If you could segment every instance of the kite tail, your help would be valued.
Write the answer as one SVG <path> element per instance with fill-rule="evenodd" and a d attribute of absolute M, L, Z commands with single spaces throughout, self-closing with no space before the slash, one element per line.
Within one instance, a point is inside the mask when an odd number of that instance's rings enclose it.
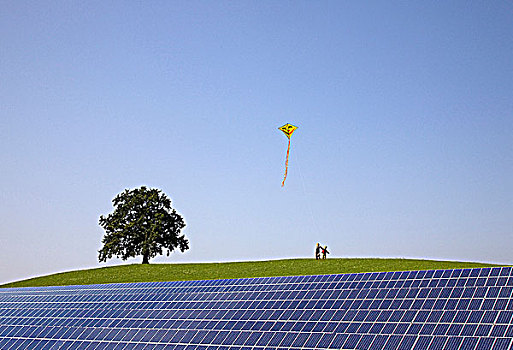
<path fill-rule="evenodd" d="M 286 178 L 287 178 L 288 168 L 288 163 L 290 147 L 290 139 L 289 137 L 288 144 L 287 153 L 286 157 L 285 170 L 284 178 L 281 185 L 283 188 Z"/>

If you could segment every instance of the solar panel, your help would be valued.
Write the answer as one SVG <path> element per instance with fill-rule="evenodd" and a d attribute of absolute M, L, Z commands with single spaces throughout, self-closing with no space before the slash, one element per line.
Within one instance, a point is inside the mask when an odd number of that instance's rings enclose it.
<path fill-rule="evenodd" d="M 511 266 L 493 268 L 348 274 L 148 283 L 0 289 L 0 349 L 86 349 L 147 350 L 160 349 L 183 350 L 342 349 L 510 349 L 513 345 L 513 275 Z"/>

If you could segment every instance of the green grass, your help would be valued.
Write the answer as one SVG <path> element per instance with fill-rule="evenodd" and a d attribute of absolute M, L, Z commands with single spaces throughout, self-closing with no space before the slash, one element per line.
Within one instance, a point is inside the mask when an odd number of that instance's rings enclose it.
<path fill-rule="evenodd" d="M 501 266 L 491 264 L 464 262 L 403 259 L 385 259 L 367 258 L 347 259 L 330 259 L 318 261 L 311 259 L 294 259 L 247 262 L 213 263 L 181 264 L 154 264 L 146 265 L 136 264 L 66 272 L 5 284 L 0 287 L 22 287 L 76 285 L 116 283 L 191 280 L 222 279 L 254 277 L 330 274 L 385 271 L 425 270 Z"/>

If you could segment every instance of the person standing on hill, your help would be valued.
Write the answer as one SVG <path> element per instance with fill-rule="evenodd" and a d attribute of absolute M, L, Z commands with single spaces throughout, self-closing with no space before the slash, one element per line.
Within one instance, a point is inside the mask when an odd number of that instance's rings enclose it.
<path fill-rule="evenodd" d="M 315 256 L 316 260 L 318 260 L 322 257 L 320 255 L 321 251 L 321 247 L 319 243 L 318 242 L 315 250 Z"/>
<path fill-rule="evenodd" d="M 325 248 L 321 248 L 322 250 L 322 259 L 326 259 L 326 254 L 329 254 L 329 251 L 327 250 L 327 246 L 323 247 Z"/>

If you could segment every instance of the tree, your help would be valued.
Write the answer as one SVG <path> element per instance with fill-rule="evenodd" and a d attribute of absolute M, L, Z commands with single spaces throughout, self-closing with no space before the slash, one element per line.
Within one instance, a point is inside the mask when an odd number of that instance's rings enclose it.
<path fill-rule="evenodd" d="M 162 255 L 165 249 L 168 255 L 177 248 L 182 252 L 189 249 L 189 242 L 180 232 L 186 225 L 182 217 L 171 206 L 171 201 L 160 189 L 153 189 L 143 186 L 137 189 L 127 190 L 117 195 L 112 201 L 115 210 L 106 217 L 100 216 L 99 223 L 106 233 L 102 240 L 103 246 L 99 253 L 99 261 L 104 262 L 114 256 L 120 257 L 124 260 L 140 255 L 144 256 L 142 264 L 149 264 L 149 260 L 159 254 Z"/>

